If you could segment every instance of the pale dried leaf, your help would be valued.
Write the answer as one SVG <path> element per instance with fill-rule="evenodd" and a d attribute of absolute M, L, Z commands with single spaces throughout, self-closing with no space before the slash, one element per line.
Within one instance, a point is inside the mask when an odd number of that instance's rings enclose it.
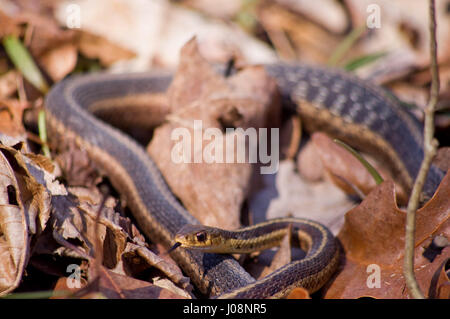
<path fill-rule="evenodd" d="M 130 258 L 136 255 L 139 256 L 146 262 L 150 265 L 155 267 L 161 271 L 169 278 L 175 283 L 179 285 L 184 288 L 187 288 L 189 285 L 190 279 L 184 276 L 180 268 L 176 264 L 170 263 L 165 260 L 159 256 L 155 254 L 145 247 L 136 245 L 137 244 L 128 243 L 126 248 L 124 252 L 124 257 Z"/>
<path fill-rule="evenodd" d="M 12 70 L 0 76 L 0 99 L 10 98 L 9 97 L 16 92 L 17 88 L 17 86 L 20 76 L 18 72 L 14 70 Z"/>
<path fill-rule="evenodd" d="M 205 163 L 203 157 L 203 146 L 197 143 L 190 143 L 192 158 L 191 163 L 175 163 L 172 159 L 172 151 L 177 142 L 170 138 L 174 129 L 179 128 L 187 129 L 191 136 L 202 135 L 206 128 L 218 128 L 222 132 L 225 127 L 255 128 L 266 127 L 267 117 L 271 114 L 272 124 L 277 122 L 276 110 L 279 109 L 274 81 L 269 79 L 262 68 L 250 68 L 226 79 L 219 75 L 204 59 L 199 52 L 194 38 L 183 47 L 179 69 L 169 90 L 169 100 L 173 113 L 168 116 L 169 122 L 157 128 L 148 150 L 162 172 L 175 195 L 179 197 L 187 209 L 204 224 L 219 226 L 228 229 L 238 228 L 240 221 L 240 209 L 248 190 L 252 168 L 249 163 L 225 163 L 225 153 L 229 152 L 226 140 L 234 137 L 234 133 L 224 134 L 221 142 L 215 143 L 214 155 L 223 154 L 223 160 L 216 159 L 211 163 Z M 196 120 L 201 120 L 201 127 L 194 127 Z M 201 163 L 194 163 L 197 157 L 201 158 Z M 196 77 L 196 81 L 192 81 L 192 77 Z M 205 138 L 204 145 L 209 141 Z M 236 131 L 236 135 L 243 135 Z"/>
<path fill-rule="evenodd" d="M 0 152 L 0 295 L 4 295 L 15 289 L 20 282 L 28 256 L 29 247 L 28 246 L 28 230 L 25 216 L 25 212 L 20 199 L 20 191 L 14 171 L 9 162 L 2 152 Z"/>
<path fill-rule="evenodd" d="M 86 31 L 80 31 L 78 35 L 78 42 L 77 44 L 80 51 L 82 53 L 86 56 L 93 59 L 99 59 L 103 65 L 108 66 L 118 61 L 123 60 L 127 60 L 135 57 L 135 54 L 131 51 L 111 42 L 107 39 L 97 35 L 90 33 Z"/>
<path fill-rule="evenodd" d="M 0 133 L 23 140 L 25 140 L 25 129 L 22 122 L 22 117 L 24 109 L 30 105 L 26 102 L 23 103 L 17 100 L 11 99 L 6 100 L 0 100 Z"/>
<path fill-rule="evenodd" d="M 254 217 L 254 223 L 260 222 L 266 219 L 282 217 L 299 217 L 312 219 L 320 222 L 329 227 L 333 233 L 338 233 L 343 223 L 343 217 L 346 212 L 355 205 L 343 192 L 332 184 L 328 182 L 313 183 L 307 182 L 298 175 L 295 169 L 295 162 L 288 160 L 280 162 L 279 170 L 276 176 L 267 175 L 263 175 L 263 188 L 259 191 L 251 196 L 249 204 Z"/>
<path fill-rule="evenodd" d="M 40 57 L 41 66 L 46 70 L 47 74 L 51 77 L 53 81 L 57 82 L 61 80 L 71 72 L 72 72 L 76 65 L 78 52 L 77 52 L 75 44 L 71 43 L 66 43 L 47 52 Z"/>
<path fill-rule="evenodd" d="M 292 228 L 290 227 L 288 234 L 285 236 L 278 250 L 274 256 L 272 261 L 269 267 L 267 267 L 264 269 L 259 277 L 262 278 L 280 268 L 291 261 L 292 256 L 291 255 L 291 244 Z"/>
<path fill-rule="evenodd" d="M 154 277 L 153 282 L 154 285 L 167 290 L 173 293 L 174 294 L 181 296 L 186 299 L 194 299 L 194 296 L 187 291 L 182 289 L 174 284 L 173 282 L 165 278 L 155 278 Z"/>
<path fill-rule="evenodd" d="M 112 299 L 185 299 L 186 297 L 173 292 L 167 289 L 159 287 L 153 284 L 148 282 L 117 274 L 108 270 L 103 267 L 100 277 L 100 287 L 99 292 L 103 293 L 107 298 Z"/>

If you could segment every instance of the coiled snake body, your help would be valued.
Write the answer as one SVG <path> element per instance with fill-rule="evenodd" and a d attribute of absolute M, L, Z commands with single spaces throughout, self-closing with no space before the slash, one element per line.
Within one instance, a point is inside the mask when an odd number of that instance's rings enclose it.
<path fill-rule="evenodd" d="M 170 247 L 177 232 L 186 224 L 198 224 L 197 220 L 176 200 L 157 167 L 142 147 L 123 133 L 94 117 L 90 112 L 90 107 L 96 103 L 112 99 L 126 98 L 130 100 L 143 93 L 164 92 L 171 81 L 171 75 L 165 74 L 149 73 L 145 74 L 102 74 L 72 77 L 55 85 L 47 96 L 46 103 L 48 125 L 61 137 L 75 139 L 98 165 L 106 171 L 115 187 L 125 196 L 134 216 L 143 232 L 153 240 Z M 382 89 L 342 72 L 303 65 L 276 64 L 266 66 L 267 72 L 276 79 L 287 107 L 295 107 L 307 129 L 324 131 L 350 144 L 377 155 L 379 159 L 388 165 L 399 183 L 409 190 L 423 158 L 422 139 L 422 129 L 420 123 Z M 255 226 L 250 236 L 256 236 L 254 232 L 280 232 L 289 224 L 310 244 L 307 257 L 285 266 L 261 281 L 256 281 L 229 255 L 204 252 L 200 250 L 177 249 L 170 253 L 201 292 L 208 295 L 234 298 L 262 298 L 283 296 L 295 286 L 303 286 L 311 291 L 317 290 L 330 278 L 338 263 L 338 252 L 334 237 L 325 227 L 311 220 L 272 220 L 261 226 Z M 432 195 L 443 175 L 439 169 L 432 167 L 425 184 L 425 194 Z"/>

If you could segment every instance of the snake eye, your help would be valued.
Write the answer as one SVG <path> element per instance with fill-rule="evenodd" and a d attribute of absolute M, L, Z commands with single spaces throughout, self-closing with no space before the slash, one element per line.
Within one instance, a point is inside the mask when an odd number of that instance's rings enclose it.
<path fill-rule="evenodd" d="M 198 242 L 204 242 L 206 240 L 206 236 L 207 237 L 205 232 L 199 232 L 197 233 L 196 234 L 196 238 Z"/>

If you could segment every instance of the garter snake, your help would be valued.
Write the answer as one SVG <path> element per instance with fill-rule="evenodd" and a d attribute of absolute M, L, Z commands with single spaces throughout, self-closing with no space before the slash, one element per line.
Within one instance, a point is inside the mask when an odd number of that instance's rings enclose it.
<path fill-rule="evenodd" d="M 165 92 L 171 81 L 171 75 L 162 73 L 140 74 L 100 74 L 71 77 L 55 85 L 46 98 L 47 122 L 50 129 L 60 138 L 71 138 L 86 150 L 98 167 L 106 171 L 112 183 L 124 197 L 142 231 L 151 239 L 168 247 L 172 245 L 176 233 L 185 225 L 199 223 L 177 200 L 170 190 L 156 165 L 141 146 L 120 131 L 94 117 L 91 113 L 93 105 L 106 101 L 125 99 L 132 101 L 143 94 Z M 286 107 L 293 107 L 300 114 L 306 129 L 324 131 L 352 145 L 374 154 L 389 167 L 397 182 L 409 190 L 416 175 L 423 157 L 421 125 L 414 117 L 382 89 L 355 77 L 339 71 L 303 65 L 280 64 L 266 65 L 266 71 L 276 79 Z M 262 298 L 280 296 L 289 288 L 301 284 L 314 291 L 328 279 L 336 267 L 338 254 L 334 238 L 326 228 L 315 222 L 304 220 L 290 221 L 310 244 L 308 256 L 303 260 L 289 264 L 277 271 L 267 279 L 256 281 L 229 255 L 204 252 L 200 250 L 180 249 L 172 251 L 171 255 L 202 293 L 213 296 Z M 425 183 L 424 192 L 429 195 L 433 193 L 444 174 L 438 169 L 432 166 Z M 279 223 L 269 222 L 256 230 L 278 227 Z M 308 281 L 317 282 L 309 287 Z"/>

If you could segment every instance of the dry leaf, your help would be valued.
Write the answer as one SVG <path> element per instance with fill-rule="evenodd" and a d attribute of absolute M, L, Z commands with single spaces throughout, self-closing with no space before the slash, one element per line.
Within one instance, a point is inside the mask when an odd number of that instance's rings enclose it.
<path fill-rule="evenodd" d="M 4 295 L 15 289 L 18 285 L 22 277 L 22 273 L 26 264 L 28 257 L 28 231 L 24 209 L 19 196 L 19 187 L 12 167 L 7 158 L 0 152 L 0 226 L 1 224 L 0 233 L 0 295 Z"/>
<path fill-rule="evenodd" d="M 47 74 L 51 77 L 52 80 L 56 82 L 60 81 L 66 77 L 69 73 L 73 71 L 76 65 L 78 53 L 75 44 L 71 43 L 65 43 L 53 49 L 48 51 L 39 58 L 41 67 L 46 70 Z"/>
<path fill-rule="evenodd" d="M 344 226 L 338 236 L 345 252 L 345 263 L 326 293 L 326 298 L 356 298 L 366 296 L 378 298 L 407 298 L 408 295 L 403 275 L 404 239 L 406 214 L 397 207 L 395 200 L 394 186 L 392 182 L 386 181 L 373 190 L 360 205 L 347 213 Z M 434 274 L 441 271 L 443 261 L 450 257 L 450 246 L 445 247 L 435 259 L 431 262 L 423 256 L 424 249 L 429 246 L 433 237 L 440 235 L 450 239 L 450 199 L 448 195 L 450 191 L 450 174 L 447 174 L 443 180 L 435 195 L 427 204 L 416 213 L 415 260 L 415 274 L 421 289 L 426 295 L 430 295 L 430 287 Z"/>
<path fill-rule="evenodd" d="M 298 288 L 294 288 L 286 298 L 287 299 L 311 299 L 311 298 L 308 291 L 306 289 L 299 287 Z"/>
<path fill-rule="evenodd" d="M 324 63 L 329 59 L 330 52 L 330 48 L 336 47 L 340 41 L 340 37 L 327 31 L 321 26 L 302 15 L 300 15 L 282 6 L 270 2 L 266 5 L 262 6 L 258 13 L 258 17 L 261 23 L 281 57 L 287 59 L 296 59 L 307 62 Z"/>
<path fill-rule="evenodd" d="M 438 149 L 436 156 L 433 160 L 433 164 L 439 168 L 444 172 L 449 170 L 450 168 L 450 147 L 442 147 Z"/>
<path fill-rule="evenodd" d="M 333 182 L 348 194 L 355 194 L 355 188 L 364 194 L 368 194 L 376 186 L 376 182 L 368 171 L 357 158 L 344 148 L 338 145 L 324 133 L 319 132 L 312 134 L 311 138 L 317 154 L 328 175 Z M 384 179 L 389 178 L 389 174 L 373 162 L 373 160 L 365 155 L 366 160 L 372 164 Z M 397 194 L 403 203 L 406 198 L 406 193 L 397 185 Z M 311 165 L 314 165 L 314 161 L 310 160 Z M 309 167 L 302 169 L 310 170 Z"/>
<path fill-rule="evenodd" d="M 104 268 L 100 276 L 99 291 L 100 292 L 110 299 L 124 298 L 127 299 L 185 299 L 186 297 L 179 295 L 168 290 L 154 285 L 148 282 L 117 274 Z"/>
<path fill-rule="evenodd" d="M 10 98 L 9 97 L 16 92 L 17 88 L 18 81 L 20 77 L 19 73 L 16 70 L 12 70 L 0 76 L 0 99 Z"/>
<path fill-rule="evenodd" d="M 14 148 L 0 145 L 0 155 L 2 162 L 0 170 L 3 174 L 0 174 L 2 186 L 0 187 L 1 193 L 0 199 L 2 203 L 0 207 L 0 243 L 0 255 L 2 255 L 0 266 L 0 295 L 5 294 L 16 288 L 21 279 L 23 270 L 27 263 L 29 258 L 31 235 L 39 235 L 45 228 L 50 215 L 50 190 L 45 186 L 53 184 L 49 180 L 46 172 L 39 166 L 35 164 L 33 160 Z"/>
<path fill-rule="evenodd" d="M 14 35 L 18 36 L 20 34 L 19 21 L 18 21 L 14 18 L 10 16 L 5 14 L 4 12 L 0 10 L 0 39 L 8 35 Z"/>
<path fill-rule="evenodd" d="M 17 138 L 25 140 L 25 129 L 22 122 L 23 111 L 30 105 L 26 102 L 23 103 L 17 100 L 8 99 L 6 100 L 0 100 L 0 132 L 11 137 Z"/>
<path fill-rule="evenodd" d="M 179 285 L 184 288 L 188 287 L 190 280 L 189 278 L 184 276 L 180 268 L 175 264 L 167 261 L 161 257 L 155 254 L 145 247 L 136 245 L 129 242 L 123 254 L 123 258 L 128 259 L 132 259 L 134 263 L 141 262 L 136 260 L 138 256 L 144 261 L 150 265 L 156 267 L 175 283 Z"/>
<path fill-rule="evenodd" d="M 250 198 L 249 207 L 253 214 L 255 223 L 267 219 L 283 217 L 297 217 L 313 219 L 328 226 L 334 234 L 337 234 L 343 223 L 343 217 L 345 213 L 355 205 L 342 190 L 327 182 L 313 183 L 308 182 L 301 178 L 296 171 L 294 161 L 286 160 L 280 162 L 279 170 L 276 176 L 267 175 L 263 175 L 265 187 L 255 194 Z"/>
<path fill-rule="evenodd" d="M 290 228 L 287 234 L 282 241 L 278 250 L 274 256 L 271 263 L 269 267 L 265 267 L 262 272 L 259 278 L 262 278 L 280 268 L 291 261 L 291 244 L 292 228 Z"/>
<path fill-rule="evenodd" d="M 98 226 L 96 221 L 98 209 L 100 208 L 100 196 L 98 192 L 90 190 L 83 191 L 81 188 L 72 188 L 70 194 L 66 196 L 52 196 L 52 216 L 50 221 L 52 226 L 54 239 L 62 246 L 51 252 L 46 251 L 45 247 L 39 247 L 39 253 L 55 253 L 66 256 L 77 258 L 86 258 L 86 256 L 100 256 L 94 252 L 95 241 L 100 240 L 103 250 L 114 247 L 114 250 L 107 250 L 108 254 L 105 256 L 107 264 L 111 264 L 113 268 L 117 262 L 121 258 L 121 254 L 126 246 L 127 234 L 114 221 L 116 214 L 113 209 L 115 203 L 109 200 L 106 201 L 101 213 Z M 78 243 L 76 252 L 71 246 L 65 246 L 65 241 Z M 49 239 L 42 238 L 41 246 L 45 244 Z M 79 195 L 78 199 L 75 195 Z"/>
<path fill-rule="evenodd" d="M 51 299 L 63 299 L 67 297 L 75 296 L 84 299 L 101 299 L 105 298 L 112 299 L 185 299 L 186 297 L 171 291 L 170 289 L 163 288 L 151 283 L 115 273 L 101 266 L 98 277 L 93 274 L 97 272 L 90 271 L 88 276 L 92 277 L 91 282 L 87 283 L 83 277 L 81 277 L 81 288 L 72 288 L 67 285 L 68 281 L 66 277 L 61 277 L 58 281 L 54 289 L 54 297 Z"/>
<path fill-rule="evenodd" d="M 194 39 L 183 47 L 179 69 L 168 92 L 172 113 L 168 116 L 169 122 L 156 129 L 148 150 L 162 172 L 175 195 L 179 197 L 187 209 L 204 224 L 218 226 L 229 229 L 238 228 L 240 223 L 240 210 L 248 189 L 252 168 L 249 163 L 225 163 L 225 157 L 209 164 L 204 162 L 203 149 L 210 141 L 205 139 L 200 143 L 190 143 L 192 163 L 175 163 L 172 158 L 173 147 L 180 141 L 171 140 L 172 133 L 179 128 L 187 130 L 191 136 L 201 136 L 207 128 L 218 128 L 222 134 L 224 128 L 237 127 L 245 129 L 252 127 L 256 128 L 265 127 L 268 115 L 277 110 L 278 104 L 272 104 L 277 95 L 274 81 L 269 79 L 262 68 L 250 68 L 226 79 L 216 73 L 214 69 L 200 56 Z M 230 152 L 226 148 L 226 140 L 242 133 L 224 133 L 222 142 L 216 143 L 218 149 L 214 149 L 215 155 Z M 201 126 L 194 127 L 196 120 L 201 120 Z M 195 163 L 195 158 L 201 158 L 202 163 Z M 272 119 L 275 123 L 277 118 L 275 114 Z"/>
<path fill-rule="evenodd" d="M 297 158 L 297 166 L 299 174 L 308 181 L 313 182 L 317 182 L 321 180 L 324 176 L 324 167 L 321 160 L 319 160 L 319 153 L 316 147 L 312 141 L 308 141 L 300 151 Z"/>
<path fill-rule="evenodd" d="M 81 53 L 90 58 L 95 59 L 99 59 L 103 65 L 108 66 L 120 60 L 127 60 L 136 57 L 134 53 L 118 45 L 113 43 L 105 38 L 85 31 L 80 31 L 78 34 L 78 41 L 77 45 Z"/>

